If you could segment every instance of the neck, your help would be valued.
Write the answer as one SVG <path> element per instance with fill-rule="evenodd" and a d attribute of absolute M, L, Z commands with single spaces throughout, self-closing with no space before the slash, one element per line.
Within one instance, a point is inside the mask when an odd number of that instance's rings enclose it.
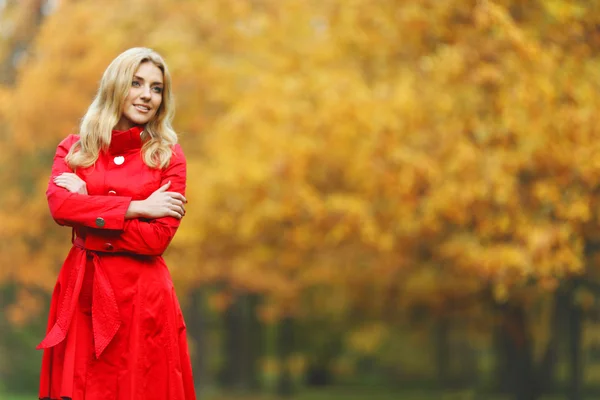
<path fill-rule="evenodd" d="M 113 130 L 122 131 L 126 131 L 138 125 L 135 124 L 128 120 L 124 120 L 122 119 L 114 126 Z"/>

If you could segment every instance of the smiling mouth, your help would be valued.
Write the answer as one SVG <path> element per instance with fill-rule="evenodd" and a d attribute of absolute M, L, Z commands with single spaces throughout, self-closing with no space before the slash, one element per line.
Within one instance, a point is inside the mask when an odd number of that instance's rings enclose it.
<path fill-rule="evenodd" d="M 150 110 L 150 108 L 146 106 L 140 105 L 134 105 L 134 108 L 139 111 L 145 113 L 149 112 Z"/>

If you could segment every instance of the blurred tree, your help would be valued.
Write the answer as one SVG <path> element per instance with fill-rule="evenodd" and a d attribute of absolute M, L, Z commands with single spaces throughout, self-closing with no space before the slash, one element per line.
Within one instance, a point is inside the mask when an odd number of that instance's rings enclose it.
<path fill-rule="evenodd" d="M 52 11 L 52 1 L 44 0 L 27 0 L 21 1 L 11 0 L 7 0 L 0 3 L 0 85 L 13 85 L 15 80 L 17 67 L 23 64 L 26 58 L 31 43 L 34 39 L 43 20 L 45 15 Z"/>

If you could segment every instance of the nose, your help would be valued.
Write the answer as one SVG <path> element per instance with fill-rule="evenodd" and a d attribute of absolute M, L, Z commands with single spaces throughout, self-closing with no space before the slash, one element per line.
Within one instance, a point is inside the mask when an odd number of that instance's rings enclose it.
<path fill-rule="evenodd" d="M 151 98 L 151 90 L 149 86 L 144 86 L 140 97 L 143 99 L 148 100 Z"/>

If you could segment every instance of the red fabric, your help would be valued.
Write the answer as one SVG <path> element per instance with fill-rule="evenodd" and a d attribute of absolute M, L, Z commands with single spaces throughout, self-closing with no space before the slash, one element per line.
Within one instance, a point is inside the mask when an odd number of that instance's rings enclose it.
<path fill-rule="evenodd" d="M 47 334 L 38 347 L 43 350 L 39 397 L 53 399 L 67 397 L 76 400 L 191 400 L 195 397 L 185 324 L 168 269 L 161 256 L 176 233 L 180 219 L 169 217 L 151 220 L 135 219 L 125 220 L 125 214 L 132 200 L 142 200 L 168 181 L 172 181 L 169 190 L 185 194 L 186 178 L 186 160 L 179 145 L 174 146 L 170 164 L 165 169 L 151 169 L 143 163 L 141 152 L 140 126 L 126 131 L 114 131 L 109 149 L 101 153 L 95 165 L 75 171 L 87 184 L 88 195 L 75 194 L 55 185 L 52 179 L 64 172 L 72 172 L 63 159 L 79 137 L 71 134 L 58 145 L 46 194 L 51 214 L 58 224 L 72 227 L 77 236 L 59 274 L 51 302 Z"/>

